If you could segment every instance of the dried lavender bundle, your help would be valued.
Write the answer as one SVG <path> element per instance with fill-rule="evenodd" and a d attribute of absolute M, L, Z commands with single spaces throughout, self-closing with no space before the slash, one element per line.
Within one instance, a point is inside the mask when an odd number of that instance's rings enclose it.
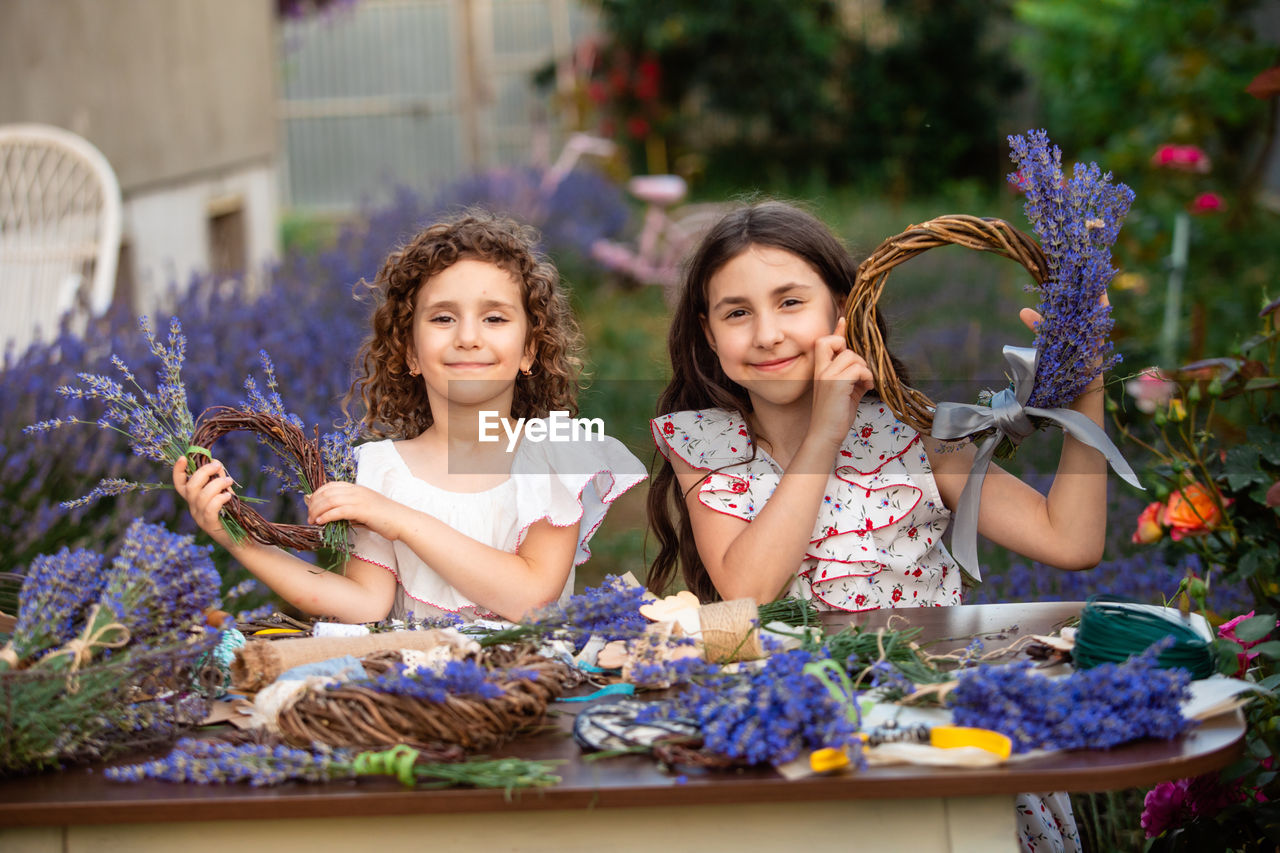
<path fill-rule="evenodd" d="M 1045 130 L 1031 130 L 1024 136 L 1010 136 L 1011 158 L 1019 167 L 1008 179 L 1027 196 L 1024 210 L 1037 235 L 1049 266 L 1049 277 L 1037 290 L 1042 298 L 1038 308 L 1043 318 L 1036 328 L 1037 370 L 1029 405 L 1041 408 L 1067 407 L 1095 377 L 1121 360 L 1113 351 L 1110 336 L 1113 323 L 1110 308 L 1101 300 L 1116 272 L 1111 263 L 1111 251 L 1135 194 L 1125 184 L 1112 182 L 1110 173 L 1103 174 L 1096 164 L 1076 164 L 1070 179 L 1062 171 L 1060 149 L 1051 145 Z"/>

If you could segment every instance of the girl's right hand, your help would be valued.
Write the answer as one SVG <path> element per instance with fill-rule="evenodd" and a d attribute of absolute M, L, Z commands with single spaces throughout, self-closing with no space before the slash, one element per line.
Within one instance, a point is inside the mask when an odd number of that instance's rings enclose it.
<path fill-rule="evenodd" d="M 866 392 L 874 388 L 874 378 L 868 365 L 862 357 L 848 348 L 845 336 L 846 320 L 841 316 L 832 335 L 821 337 L 815 342 L 814 359 L 814 388 L 809 435 L 830 443 L 837 448 L 843 443 L 855 420 L 859 403 Z"/>
<path fill-rule="evenodd" d="M 176 492 L 187 501 L 191 515 L 201 529 L 211 536 L 215 542 L 226 549 L 231 550 L 234 544 L 222 525 L 219 516 L 221 510 L 233 497 L 232 487 L 234 482 L 220 462 L 214 459 L 188 475 L 186 458 L 176 461 L 173 471 L 173 481 Z"/>

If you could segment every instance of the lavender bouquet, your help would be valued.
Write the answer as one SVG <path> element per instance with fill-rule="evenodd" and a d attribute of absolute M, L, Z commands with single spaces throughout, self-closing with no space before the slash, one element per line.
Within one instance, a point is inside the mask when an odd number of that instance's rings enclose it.
<path fill-rule="evenodd" d="M 981 580 L 976 547 L 978 507 L 984 475 L 993 457 L 1009 458 L 1020 442 L 1047 423 L 1059 426 L 1079 441 L 1101 452 L 1110 466 L 1125 480 L 1141 490 L 1135 474 L 1099 425 L 1069 407 L 1100 372 L 1120 359 L 1112 352 L 1110 307 L 1104 300 L 1107 285 L 1114 276 L 1110 253 L 1134 194 L 1124 184 L 1116 184 L 1094 164 L 1076 166 L 1070 179 L 1062 173 L 1060 149 L 1051 147 L 1046 132 L 1032 130 L 1023 137 L 1009 137 L 1013 159 L 1020 167 L 1009 180 L 1027 193 L 1026 213 L 1039 239 L 1048 272 L 1038 289 L 1042 298 L 1034 348 L 1006 346 L 1003 353 L 1010 375 L 1010 386 L 984 395 L 979 404 L 938 403 L 932 418 L 932 437 L 945 441 L 968 438 L 978 441 L 978 448 L 953 522 L 952 555 L 973 580 Z"/>
<path fill-rule="evenodd" d="M 599 587 L 588 587 L 581 593 L 570 597 L 566 602 L 549 605 L 512 627 L 497 631 L 468 627 L 467 632 L 482 632 L 477 640 L 482 647 L 516 643 L 529 640 L 565 640 L 580 648 L 591 636 L 598 636 L 606 641 L 635 638 L 643 634 L 649 622 L 638 610 L 650 597 L 644 587 L 628 583 L 613 575 L 607 575 Z"/>
<path fill-rule="evenodd" d="M 1102 300 L 1108 285 L 1117 272 L 1111 263 L 1111 251 L 1135 194 L 1124 183 L 1113 183 L 1111 173 L 1102 173 L 1097 163 L 1076 164 L 1069 179 L 1063 174 L 1060 149 L 1051 145 L 1045 130 L 1031 130 L 1024 136 L 1010 136 L 1011 158 L 1018 167 L 1007 179 L 1025 194 L 1024 212 L 1033 227 L 1048 264 L 1049 275 L 1043 285 L 1027 289 L 1039 292 L 1041 321 L 1036 326 L 1035 346 L 1038 356 L 1029 406 L 1052 409 L 1069 405 L 1094 378 L 1120 361 L 1109 340 L 1113 324 L 1110 307 Z"/>
<path fill-rule="evenodd" d="M 129 527 L 113 560 L 87 550 L 68 550 L 35 559 L 21 591 L 17 621 L 9 643 L 0 652 L 0 716 L 7 722 L 0 734 L 0 773 L 46 769 L 74 759 L 100 757 L 175 733 L 180 726 L 203 717 L 203 700 L 189 688 L 192 665 L 218 638 L 204 627 L 205 611 L 218 600 L 219 579 L 209 558 L 209 548 L 195 545 L 193 539 L 138 520 Z"/>

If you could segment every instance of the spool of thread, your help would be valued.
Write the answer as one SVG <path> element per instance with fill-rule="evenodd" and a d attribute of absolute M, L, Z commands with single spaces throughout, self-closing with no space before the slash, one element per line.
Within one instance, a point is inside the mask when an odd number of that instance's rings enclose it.
<path fill-rule="evenodd" d="M 1185 668 L 1193 679 L 1207 678 L 1215 672 L 1215 660 L 1208 641 L 1175 611 L 1147 609 L 1135 602 L 1117 597 L 1098 595 L 1090 598 L 1083 609 L 1072 655 L 1078 669 L 1088 669 L 1103 663 L 1121 663 L 1167 636 L 1173 637 L 1173 644 L 1160 652 L 1157 658 L 1157 666 L 1164 669 Z"/>
<path fill-rule="evenodd" d="M 759 659 L 765 657 L 759 634 L 759 618 L 757 605 L 754 599 L 744 598 L 704 605 L 699 608 L 699 616 L 704 658 L 708 661 L 719 663 Z"/>

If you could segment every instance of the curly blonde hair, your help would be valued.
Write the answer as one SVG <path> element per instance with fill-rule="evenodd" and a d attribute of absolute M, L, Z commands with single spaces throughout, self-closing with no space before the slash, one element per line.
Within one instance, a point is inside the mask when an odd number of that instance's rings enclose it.
<path fill-rule="evenodd" d="M 528 341 L 535 351 L 535 363 L 529 375 L 517 374 L 511 413 L 516 418 L 546 417 L 552 410 L 566 410 L 576 416 L 582 337 L 554 265 L 537 251 L 538 232 L 513 220 L 481 211 L 470 211 L 430 226 L 388 257 L 374 281 L 359 283 L 373 298 L 372 332 L 359 349 L 358 362 L 363 373 L 353 381 L 345 402 L 359 396 L 364 405 L 363 427 L 372 437 L 410 439 L 427 430 L 435 422 L 422 380 L 409 374 L 407 358 L 412 339 L 414 311 L 419 290 L 430 279 L 461 260 L 470 259 L 491 263 L 512 275 L 521 290 L 529 326 Z"/>

